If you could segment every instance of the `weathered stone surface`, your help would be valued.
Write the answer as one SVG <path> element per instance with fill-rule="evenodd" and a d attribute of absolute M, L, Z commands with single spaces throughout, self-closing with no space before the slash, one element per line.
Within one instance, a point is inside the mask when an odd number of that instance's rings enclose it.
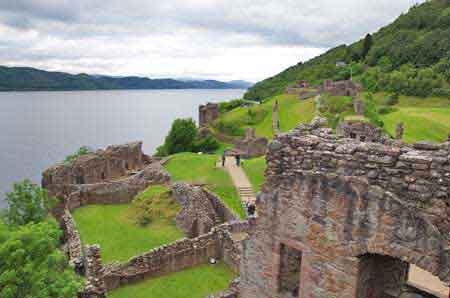
<path fill-rule="evenodd" d="M 108 265 L 104 267 L 102 277 L 108 290 L 114 289 L 120 286 L 141 281 L 144 279 L 179 271 L 196 265 L 208 263 L 211 258 L 219 259 L 221 258 L 230 266 L 235 269 L 239 266 L 241 250 L 242 240 L 234 240 L 231 234 L 236 233 L 248 232 L 249 226 L 248 222 L 241 222 L 237 222 L 227 223 L 214 228 L 208 233 L 192 239 L 183 239 L 171 244 L 160 247 L 152 250 L 139 256 L 134 257 L 125 263 Z M 230 246 L 238 248 L 229 250 Z"/>
<path fill-rule="evenodd" d="M 142 169 L 143 167 L 151 162 L 151 158 L 142 153 L 142 142 L 129 143 L 129 144 L 110 146 L 103 150 L 99 150 L 95 153 L 80 156 L 80 157 L 70 164 L 62 163 L 56 165 L 44 171 L 42 179 L 42 187 L 47 188 L 54 184 L 58 185 L 65 184 L 92 184 L 106 181 L 127 175 L 127 173 Z"/>
<path fill-rule="evenodd" d="M 281 279 L 289 278 L 289 273 L 281 270 L 284 246 L 300 252 L 298 292 L 295 284 L 289 282 L 287 287 L 295 297 L 307 298 L 338 297 L 360 298 L 380 297 L 393 289 L 404 288 L 408 264 L 413 264 L 437 276 L 446 283 L 450 283 L 450 255 L 449 250 L 450 216 L 450 157 L 439 152 L 448 152 L 450 145 L 446 143 L 438 145 L 439 150 L 413 148 L 389 141 L 384 144 L 359 142 L 331 135 L 323 129 L 315 128 L 311 125 L 303 125 L 292 132 L 277 136 L 275 140 L 276 146 L 269 146 L 266 175 L 267 179 L 257 200 L 258 219 L 249 221 L 251 226 L 249 240 L 244 243 L 241 267 L 240 298 L 293 297 L 284 295 L 280 288 Z"/>
<path fill-rule="evenodd" d="M 242 153 L 244 158 L 250 158 L 262 156 L 266 153 L 268 144 L 268 140 L 264 137 L 258 138 L 255 136 L 255 132 L 253 128 L 246 128 L 246 136 L 242 140 L 238 140 L 234 142 L 236 149 Z"/>
<path fill-rule="evenodd" d="M 176 215 L 176 224 L 188 237 L 193 238 L 197 237 L 200 235 L 210 232 L 213 227 L 224 222 L 229 221 L 238 220 L 238 216 L 228 210 L 220 200 L 213 194 L 205 190 L 198 186 L 194 186 L 184 183 L 176 183 L 170 187 L 175 198 L 180 204 L 182 206 L 182 210 Z"/>
<path fill-rule="evenodd" d="M 199 106 L 199 126 L 202 127 L 209 125 L 220 116 L 219 105 L 214 103 L 206 103 L 208 104 Z"/>
<path fill-rule="evenodd" d="M 359 121 L 353 120 L 355 121 L 343 121 L 339 123 L 336 129 L 337 135 L 343 137 L 350 138 L 366 142 L 378 142 L 382 143 L 386 142 L 389 138 L 385 135 L 381 129 L 369 123 L 363 121 Z"/>

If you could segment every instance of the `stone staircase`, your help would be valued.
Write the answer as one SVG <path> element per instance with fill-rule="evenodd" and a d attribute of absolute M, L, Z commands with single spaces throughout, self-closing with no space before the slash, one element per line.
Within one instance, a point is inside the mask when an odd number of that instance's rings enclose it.
<path fill-rule="evenodd" d="M 243 203 L 254 203 L 256 199 L 255 200 L 255 195 L 253 191 L 252 187 L 246 186 L 241 186 L 237 188 L 238 193 Z"/>

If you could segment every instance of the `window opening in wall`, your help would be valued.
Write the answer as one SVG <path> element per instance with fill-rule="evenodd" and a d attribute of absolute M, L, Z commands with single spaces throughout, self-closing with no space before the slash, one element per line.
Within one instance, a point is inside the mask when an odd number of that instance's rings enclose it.
<path fill-rule="evenodd" d="M 366 140 L 366 136 L 360 136 L 360 140 L 361 142 L 365 142 Z"/>
<path fill-rule="evenodd" d="M 300 280 L 300 275 L 302 255 L 301 251 L 290 247 L 283 244 L 280 250 L 280 265 L 279 286 L 281 297 L 286 298 L 299 298 Z"/>
<path fill-rule="evenodd" d="M 76 184 L 83 184 L 85 183 L 84 178 L 82 175 L 78 175 L 80 176 L 76 176 Z"/>
<path fill-rule="evenodd" d="M 356 139 L 356 134 L 354 133 L 350 133 L 350 137 L 353 139 Z"/>

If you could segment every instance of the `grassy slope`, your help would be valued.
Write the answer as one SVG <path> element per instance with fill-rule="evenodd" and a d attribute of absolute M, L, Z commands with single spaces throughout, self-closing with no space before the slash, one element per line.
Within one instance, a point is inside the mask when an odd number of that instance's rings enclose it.
<path fill-rule="evenodd" d="M 108 296 L 111 298 L 131 297 L 136 298 L 160 298 L 164 297 L 177 298 L 203 298 L 210 294 L 226 289 L 230 281 L 235 278 L 235 274 L 227 267 L 223 264 L 213 265 L 205 265 L 199 266 L 168 275 L 144 281 L 133 285 L 125 286 L 111 292 Z"/>
<path fill-rule="evenodd" d="M 273 139 L 272 116 L 273 105 L 277 99 L 279 103 L 279 116 L 281 131 L 284 132 L 291 130 L 301 123 L 309 123 L 315 115 L 315 103 L 313 98 L 302 101 L 295 95 L 284 95 L 286 94 L 274 97 L 266 101 L 262 104 L 251 108 L 257 113 L 265 116 L 259 118 L 257 123 L 251 124 L 247 124 L 248 112 L 248 108 L 237 108 L 221 116 L 220 120 L 229 123 L 234 123 L 242 127 L 253 127 L 257 136 Z"/>
<path fill-rule="evenodd" d="M 240 200 L 235 188 L 230 178 L 226 172 L 219 168 L 214 167 L 219 159 L 219 155 L 200 155 L 192 153 L 179 153 L 181 154 L 174 155 L 165 166 L 166 170 L 170 173 L 174 181 L 182 181 L 194 183 L 202 183 L 207 184 L 209 189 L 218 195 L 219 195 L 226 205 L 233 210 L 243 218 L 245 218 L 245 213 L 242 208 Z"/>
<path fill-rule="evenodd" d="M 403 122 L 405 126 L 404 141 L 408 143 L 424 140 L 428 140 L 438 142 L 442 142 L 446 140 L 450 131 L 450 99 L 442 98 L 422 98 L 401 96 L 399 102 L 395 107 L 397 110 L 381 117 L 385 124 L 385 129 L 390 135 L 394 136 L 397 123 Z M 385 104 L 386 95 L 382 93 L 378 93 L 373 98 L 380 104 Z"/>
<path fill-rule="evenodd" d="M 265 180 L 264 171 L 265 173 L 266 166 L 266 162 L 265 157 L 259 157 L 261 158 L 257 158 L 249 160 L 244 161 L 243 166 L 244 170 L 246 173 L 252 185 L 255 192 L 259 192 Z"/>
<path fill-rule="evenodd" d="M 101 244 L 103 262 L 108 263 L 114 261 L 125 261 L 136 255 L 184 237 L 181 231 L 176 228 L 173 219 L 168 219 L 163 217 L 154 219 L 150 224 L 144 227 L 135 224 L 133 215 L 135 210 L 130 203 L 123 205 L 92 205 L 83 207 L 76 210 L 73 215 L 80 233 L 83 244 Z M 176 210 L 180 208 L 178 205 L 168 204 L 162 204 L 157 208 Z M 152 195 L 152 190 L 147 190 L 139 196 Z"/>

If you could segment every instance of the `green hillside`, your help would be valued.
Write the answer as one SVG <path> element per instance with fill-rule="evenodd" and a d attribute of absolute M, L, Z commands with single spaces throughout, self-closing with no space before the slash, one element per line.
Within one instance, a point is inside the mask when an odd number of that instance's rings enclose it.
<path fill-rule="evenodd" d="M 299 100 L 297 95 L 288 95 L 285 94 L 273 97 L 265 101 L 259 105 L 254 105 L 250 107 L 239 107 L 223 114 L 214 124 L 212 130 L 218 133 L 233 137 L 242 137 L 245 132 L 245 128 L 249 127 L 253 127 L 257 136 L 272 139 L 274 135 L 272 124 L 272 119 L 273 107 L 276 101 L 278 101 L 279 107 L 279 114 L 280 128 L 283 133 L 296 127 L 301 123 L 309 123 L 315 115 L 315 102 L 313 98 L 306 100 Z"/>
<path fill-rule="evenodd" d="M 364 85 L 366 90 L 374 92 L 387 91 L 412 96 L 419 96 L 423 97 L 432 96 L 450 97 L 450 0 L 433 0 L 420 5 L 413 6 L 408 13 L 402 15 L 393 23 L 381 29 L 371 37 L 371 35 L 351 45 L 342 45 L 332 49 L 324 54 L 304 63 L 300 63 L 289 68 L 277 75 L 255 84 L 245 95 L 245 99 L 254 100 L 259 100 L 275 96 L 282 93 L 287 86 L 297 80 L 304 79 L 308 80 L 313 84 L 318 84 L 327 79 L 339 80 L 350 78 L 350 66 L 356 78 Z M 340 68 L 336 67 L 337 61 L 344 61 L 349 65 Z"/>

